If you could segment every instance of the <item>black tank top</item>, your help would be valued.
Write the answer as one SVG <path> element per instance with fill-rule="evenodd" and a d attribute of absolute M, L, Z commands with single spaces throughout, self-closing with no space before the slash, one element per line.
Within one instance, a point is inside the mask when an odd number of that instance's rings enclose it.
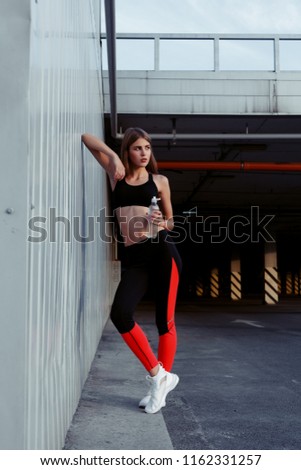
<path fill-rule="evenodd" d="M 151 200 L 153 196 L 158 197 L 158 190 L 151 173 L 149 173 L 149 178 L 147 182 L 141 185 L 130 185 L 126 183 L 125 178 L 117 182 L 113 192 L 112 202 L 113 210 L 114 210 L 120 207 L 133 206 L 142 206 L 147 207 L 151 204 Z"/>

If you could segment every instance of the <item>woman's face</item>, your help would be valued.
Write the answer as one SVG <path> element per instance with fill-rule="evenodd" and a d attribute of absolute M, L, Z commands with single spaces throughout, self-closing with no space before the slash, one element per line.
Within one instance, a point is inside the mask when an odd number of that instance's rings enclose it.
<path fill-rule="evenodd" d="M 151 145 L 147 140 L 143 138 L 139 138 L 130 146 L 129 151 L 129 159 L 132 165 L 136 167 L 146 167 L 148 164 L 150 160 L 152 150 L 151 149 Z"/>

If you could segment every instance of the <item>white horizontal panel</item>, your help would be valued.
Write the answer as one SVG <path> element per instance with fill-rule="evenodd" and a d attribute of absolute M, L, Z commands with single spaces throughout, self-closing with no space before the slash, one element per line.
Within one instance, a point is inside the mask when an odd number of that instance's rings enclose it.
<path fill-rule="evenodd" d="M 148 99 L 143 95 L 135 97 L 131 104 L 125 95 L 118 96 L 118 109 L 120 113 L 177 113 L 182 114 L 209 113 L 247 113 L 251 112 L 258 113 L 265 113 L 270 111 L 268 98 L 244 97 L 211 96 L 160 96 L 153 96 Z"/>
<path fill-rule="evenodd" d="M 150 95 L 154 94 L 159 95 L 179 94 L 192 95 L 220 94 L 235 95 L 268 95 L 270 83 L 266 80 L 261 81 L 257 80 L 220 80 L 200 79 L 182 80 L 166 78 L 164 79 L 118 79 L 118 94 L 146 94 Z"/>
<path fill-rule="evenodd" d="M 277 84 L 277 93 L 278 95 L 289 96 L 301 96 L 301 80 L 289 81 L 284 81 L 278 81 Z"/>
<path fill-rule="evenodd" d="M 295 96 L 287 97 L 278 96 L 277 99 L 277 112 L 284 113 L 293 113 L 300 114 L 301 110 L 301 96 Z"/>

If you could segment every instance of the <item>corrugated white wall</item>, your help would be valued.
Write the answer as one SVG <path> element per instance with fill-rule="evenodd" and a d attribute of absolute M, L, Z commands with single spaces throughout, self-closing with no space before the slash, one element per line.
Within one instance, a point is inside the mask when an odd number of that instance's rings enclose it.
<path fill-rule="evenodd" d="M 82 388 L 108 315 L 112 296 L 114 291 L 112 244 L 101 240 L 103 221 L 97 220 L 102 208 L 108 206 L 107 180 L 103 171 L 90 154 L 83 150 L 80 140 L 82 132 L 90 132 L 101 136 L 103 127 L 99 32 L 100 16 L 99 0 L 6 0 L 13 22 L 21 15 L 24 35 L 15 46 L 16 57 L 25 55 L 23 71 L 18 69 L 18 59 L 5 74 L 15 77 L 20 90 L 21 101 L 12 93 L 11 109 L 8 105 L 6 118 L 14 136 L 12 146 L 19 142 L 19 154 L 13 153 L 15 174 L 7 174 L 15 201 L 7 200 L 2 208 L 19 205 L 23 211 L 3 216 L 9 222 L 16 218 L 7 231 L 8 236 L 17 220 L 20 226 L 18 244 L 17 235 L 11 237 L 12 257 L 7 256 L 6 263 L 13 263 L 10 272 L 13 286 L 6 304 L 5 330 L 0 331 L 0 345 L 5 336 L 5 343 L 1 346 L 10 367 L 0 377 L 8 384 L 3 410 L 7 410 L 7 418 L 0 425 L 1 448 L 60 449 L 77 405 Z M 13 111 L 18 108 L 23 120 Z M 17 31 L 6 31 L 12 37 Z M 18 392 L 13 390 L 14 384 L 18 387 Z M 8 425 L 11 432 L 5 432 Z"/>

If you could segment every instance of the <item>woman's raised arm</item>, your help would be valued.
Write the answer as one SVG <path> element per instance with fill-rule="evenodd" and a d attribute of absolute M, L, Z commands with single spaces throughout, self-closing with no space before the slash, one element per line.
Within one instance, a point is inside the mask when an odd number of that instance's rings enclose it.
<path fill-rule="evenodd" d="M 113 190 L 117 181 L 123 179 L 125 175 L 125 169 L 118 155 L 100 139 L 90 134 L 83 134 L 81 138 L 84 144 L 108 174 L 112 188 Z"/>

